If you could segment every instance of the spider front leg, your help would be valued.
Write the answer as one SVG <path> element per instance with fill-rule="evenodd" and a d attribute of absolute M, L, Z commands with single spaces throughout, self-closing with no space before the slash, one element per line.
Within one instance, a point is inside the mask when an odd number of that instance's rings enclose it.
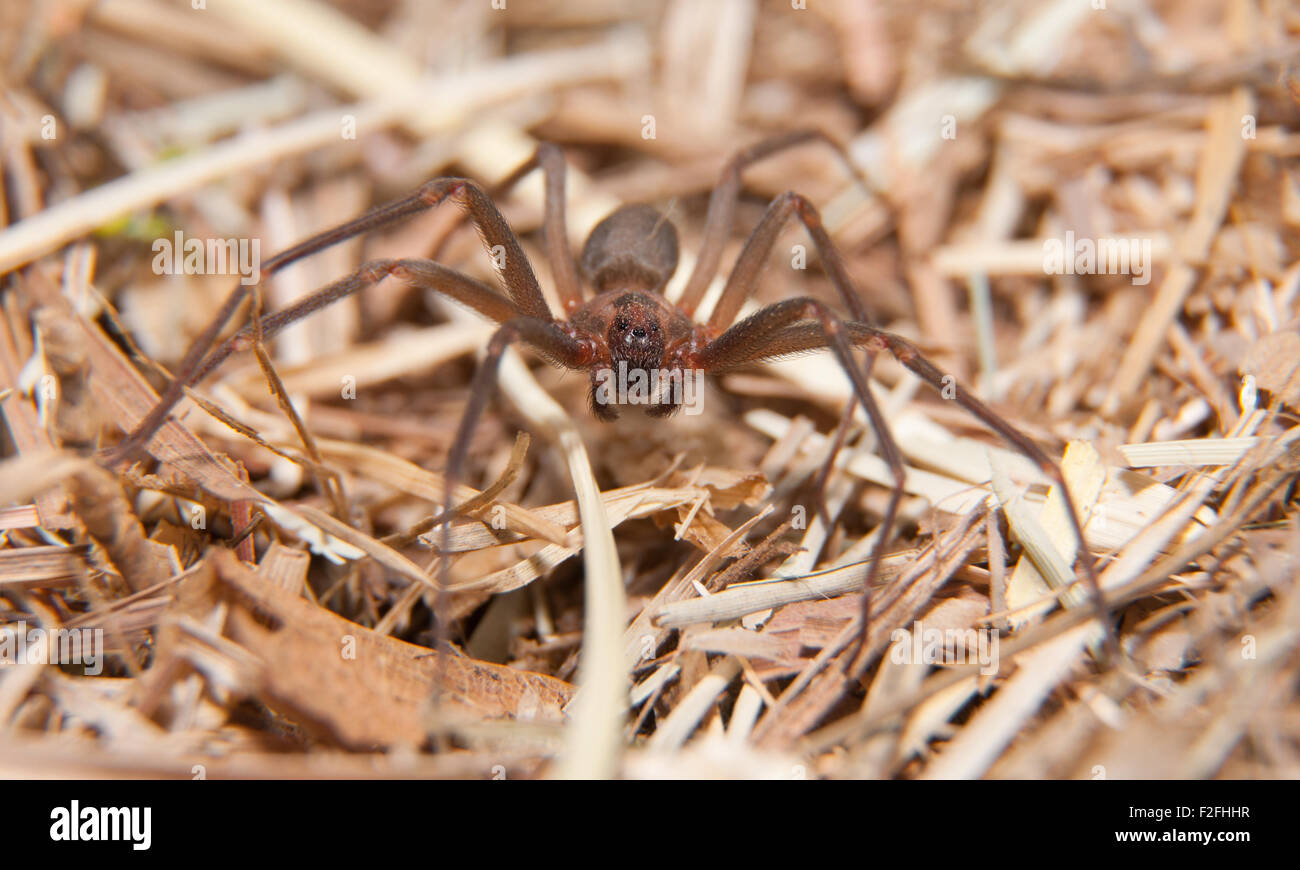
<path fill-rule="evenodd" d="M 1071 566 L 1081 560 L 1094 605 L 1095 616 L 1105 632 L 1107 654 L 1117 656 L 1120 652 L 1094 561 L 1087 547 L 1082 522 L 1061 468 L 1031 439 L 986 405 L 952 377 L 946 374 L 922 355 L 916 347 L 900 337 L 864 324 L 852 324 L 855 343 L 879 351 L 886 350 L 904 366 L 942 394 L 949 387 L 956 402 L 1001 437 L 1016 450 L 1031 460 L 1053 481 L 1064 502 L 1068 518 L 1077 543 L 1075 553 L 1067 560 Z"/>
<path fill-rule="evenodd" d="M 553 319 L 535 276 L 516 236 L 489 197 L 475 183 L 458 177 L 433 180 L 410 195 L 308 239 L 268 260 L 262 269 L 263 277 L 276 273 L 292 263 L 351 238 L 410 217 L 451 198 L 463 207 L 477 226 L 487 248 L 502 255 L 496 258 L 514 308 L 507 313 L 480 294 L 473 294 L 502 317 L 518 314 L 549 321 Z M 169 383 L 156 404 L 135 429 L 106 456 L 109 465 L 132 461 L 156 433 L 187 388 L 195 385 L 229 355 L 235 346 L 218 348 L 211 361 L 207 357 L 219 334 L 254 288 L 241 284 L 226 299 L 215 318 L 193 343 L 180 364 L 180 374 Z M 295 305 L 293 309 L 300 318 L 369 284 L 372 270 L 366 267 Z M 280 314 L 280 328 L 293 320 Z M 258 324 L 247 335 L 256 336 L 262 332 Z"/>
<path fill-rule="evenodd" d="M 851 381 L 856 398 L 863 408 L 876 434 L 882 456 L 896 482 L 882 518 L 865 579 L 860 633 L 856 649 L 849 657 L 850 673 L 854 672 L 853 665 L 865 648 L 870 617 L 871 585 L 878 573 L 885 546 L 888 542 L 903 495 L 906 474 L 902 455 L 883 415 L 869 389 L 865 370 L 857 366 L 853 358 L 851 337 L 845 323 L 824 303 L 815 299 L 803 297 L 776 303 L 761 310 L 728 330 L 700 351 L 695 358 L 696 366 L 708 370 L 726 369 L 747 362 L 791 326 L 801 321 L 815 320 L 824 345 L 831 348 Z"/>
<path fill-rule="evenodd" d="M 326 286 L 293 304 L 261 319 L 262 340 L 269 340 L 287 327 L 317 311 L 380 282 L 388 276 L 396 277 L 413 287 L 442 294 L 499 323 L 504 322 L 520 315 L 518 308 L 509 300 L 487 285 L 462 273 L 433 261 L 420 259 L 370 260 L 351 274 Z M 217 348 L 204 360 L 192 379 L 194 383 L 200 382 L 232 354 L 245 349 L 254 339 L 254 326 L 250 324 Z"/>
<path fill-rule="evenodd" d="M 597 354 L 595 342 L 578 334 L 572 327 L 553 321 L 521 316 L 504 323 L 493 335 L 471 383 L 468 403 L 463 413 L 448 455 L 444 475 L 444 494 L 441 514 L 443 518 L 439 535 L 438 599 L 446 592 L 449 573 L 450 531 L 453 514 L 452 495 L 460 481 L 474 430 L 494 392 L 500 360 L 507 348 L 516 341 L 525 341 L 553 362 L 566 368 L 582 370 L 588 367 Z M 437 641 L 444 640 L 440 601 L 436 599 L 434 608 L 437 624 Z"/>
<path fill-rule="evenodd" d="M 867 390 L 865 375 L 854 365 L 848 347 L 854 345 L 868 349 L 867 372 L 876 353 L 886 351 L 940 392 L 955 382 L 927 360 L 910 343 L 866 324 L 862 306 L 840 257 L 823 226 L 816 208 L 800 194 L 786 192 L 774 200 L 748 239 L 727 282 L 709 324 L 718 327 L 735 315 L 751 292 L 758 274 L 781 230 L 794 215 L 804 224 L 840 297 L 844 300 L 857 321 L 840 325 L 846 336 L 833 337 L 826 327 L 826 315 L 793 318 L 769 314 L 788 302 L 768 307 L 720 336 L 717 367 L 728 367 L 830 345 L 854 383 L 855 392 L 868 415 L 897 485 L 882 521 L 881 539 L 877 542 L 867 576 L 868 585 L 876 575 L 879 560 L 901 498 L 902 461 L 892 459 L 889 454 L 898 452 L 886 424 Z M 1039 449 L 1035 443 L 958 384 L 955 394 L 956 401 L 1044 470 L 1061 489 L 1077 539 L 1099 618 L 1108 629 L 1108 643 L 1114 651 L 1116 645 L 1105 616 L 1104 600 L 1094 566 L 1084 544 L 1082 526 L 1059 467 Z M 825 483 L 841 439 L 837 438 L 818 480 L 819 486 Z M 864 599 L 863 630 L 869 613 L 869 598 Z M 794 324 L 799 319 L 819 319 L 821 324 Z"/>
<path fill-rule="evenodd" d="M 1119 650 L 1094 561 L 1086 546 L 1082 523 L 1062 470 L 1036 443 L 923 356 L 915 346 L 901 337 L 864 323 L 849 322 L 843 324 L 849 342 L 874 353 L 888 352 L 905 367 L 942 394 L 948 395 L 1018 452 L 1030 459 L 1050 478 L 1062 496 L 1071 527 L 1077 543 L 1075 553 L 1068 560 L 1072 566 L 1081 560 L 1093 603 L 1096 617 L 1106 633 L 1107 652 L 1115 656 Z M 820 324 L 801 323 L 762 331 L 759 341 L 749 347 L 741 340 L 731 340 L 724 360 L 715 364 L 720 368 L 729 368 L 830 346 L 843 359 L 840 340 L 831 341 Z M 769 310 L 765 309 L 718 338 L 719 342 Z M 877 553 L 883 542 L 877 542 Z"/>
<path fill-rule="evenodd" d="M 816 207 L 803 196 L 792 191 L 787 191 L 772 201 L 759 223 L 750 234 L 729 276 L 709 321 L 710 328 L 720 329 L 731 323 L 753 291 L 760 271 L 781 232 L 793 217 L 797 217 L 807 232 L 835 289 L 855 320 L 866 322 L 867 314 L 839 254 L 826 231 Z M 848 403 L 814 485 L 819 513 L 828 520 L 824 499 L 824 493 L 851 423 L 852 403 Z M 869 377 L 875 355 L 868 355 L 864 370 Z"/>

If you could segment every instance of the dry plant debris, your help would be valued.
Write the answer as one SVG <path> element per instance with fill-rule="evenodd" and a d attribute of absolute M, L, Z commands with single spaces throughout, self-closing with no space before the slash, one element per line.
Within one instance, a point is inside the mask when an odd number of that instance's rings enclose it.
<path fill-rule="evenodd" d="M 503 3 L 208 0 L 0 3 L 0 270 L 0 773 L 9 776 L 237 777 L 1097 777 L 1299 777 L 1300 759 L 1300 9 L 1274 0 L 948 4 L 937 0 Z M 445 548 L 435 527 L 449 449 L 488 324 L 389 280 L 285 330 L 262 362 L 240 353 L 192 391 L 132 466 L 110 467 L 101 458 L 144 418 L 225 293 L 268 255 L 443 174 L 495 184 L 549 140 L 568 157 L 571 243 L 621 202 L 655 203 L 682 232 L 683 261 L 666 293 L 676 298 L 699 248 L 707 195 L 734 149 L 772 134 L 812 126 L 845 144 L 870 193 L 814 145 L 748 168 L 723 276 L 771 197 L 793 188 L 817 204 L 872 319 L 909 338 L 1060 461 L 1111 606 L 1119 654 L 1110 653 L 1072 561 L 1075 543 L 1060 494 L 1041 471 L 889 359 L 876 360 L 871 380 L 908 463 L 901 519 L 874 584 L 866 643 L 858 650 L 863 582 L 893 478 L 831 355 L 807 355 L 730 373 L 708 387 L 701 415 L 599 424 L 585 412 L 585 381 L 513 355 L 475 441 Z M 268 313 L 376 258 L 430 256 L 490 283 L 496 276 L 475 235 L 447 207 L 317 255 L 258 285 Z M 782 236 L 754 299 L 836 298 L 798 226 Z M 556 307 L 541 234 L 542 185 L 534 178 L 500 201 Z M 227 267 L 186 268 L 184 240 L 235 240 Z M 293 403 L 299 429 L 266 387 L 272 370 Z M 449 652 L 435 654 L 435 607 L 448 621 Z M 844 442 L 820 497 L 815 484 L 839 434 Z M 61 639 L 43 660 L 37 640 Z"/>

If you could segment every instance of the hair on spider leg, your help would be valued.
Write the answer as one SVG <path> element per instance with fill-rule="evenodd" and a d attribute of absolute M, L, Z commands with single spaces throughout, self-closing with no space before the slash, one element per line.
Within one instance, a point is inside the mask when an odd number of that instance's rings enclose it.
<path fill-rule="evenodd" d="M 694 319 L 733 228 L 744 167 L 798 145 L 822 141 L 861 180 L 843 148 L 817 130 L 801 130 L 769 138 L 743 149 L 727 161 L 709 199 L 701 247 L 679 300 L 671 304 L 662 293 L 679 266 L 679 242 L 676 228 L 666 215 L 647 205 L 623 205 L 597 224 L 575 260 L 567 238 L 564 153 L 546 143 L 492 191 L 499 197 L 536 168 L 545 174 L 543 247 L 565 316 L 557 318 L 549 307 L 522 246 L 487 190 L 464 178 L 436 178 L 408 196 L 310 238 L 269 260 L 263 276 L 333 245 L 451 201 L 461 208 L 496 261 L 503 293 L 456 270 L 427 259 L 377 260 L 366 264 L 287 309 L 267 316 L 211 351 L 218 334 L 240 306 L 248 289 L 236 289 L 187 353 L 176 376 L 145 420 L 124 441 L 111 459 L 127 459 L 146 445 L 184 390 L 212 372 L 250 336 L 265 341 L 292 322 L 390 276 L 457 301 L 499 324 L 471 381 L 470 395 L 447 456 L 444 485 L 449 495 L 464 476 L 470 439 L 492 396 L 501 355 L 514 343 L 529 345 L 555 366 L 589 374 L 589 403 L 596 419 L 611 421 L 632 405 L 653 420 L 681 409 L 682 394 L 662 391 L 643 403 L 606 387 L 613 373 L 629 376 L 715 374 L 758 362 L 815 350 L 830 350 L 852 385 L 853 404 L 862 407 L 894 482 L 863 584 L 869 590 L 895 525 L 906 479 L 902 454 L 866 380 L 876 354 L 888 354 L 935 389 L 950 389 L 957 404 L 1042 468 L 1067 496 L 1068 514 L 1097 614 L 1115 643 L 1093 561 L 1084 544 L 1081 524 L 1060 469 L 1035 443 L 924 358 L 912 343 L 868 324 L 865 309 L 814 204 L 792 190 L 775 197 L 747 238 L 706 323 Z M 773 303 L 736 322 L 778 237 L 790 221 L 798 221 L 810 237 L 847 317 L 819 299 L 803 296 Z M 870 597 L 865 595 L 858 643 L 843 665 L 851 673 L 866 667 L 861 657 L 870 620 Z M 444 511 L 439 549 L 447 554 L 452 511 Z M 439 558 L 440 587 L 447 585 L 448 559 Z M 866 363 L 855 360 L 858 349 L 866 351 Z"/>

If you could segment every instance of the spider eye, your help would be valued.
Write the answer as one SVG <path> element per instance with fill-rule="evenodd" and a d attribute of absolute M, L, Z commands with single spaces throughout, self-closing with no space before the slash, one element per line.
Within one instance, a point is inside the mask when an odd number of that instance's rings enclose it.
<path fill-rule="evenodd" d="M 616 329 L 621 332 L 626 331 L 629 327 L 629 322 L 624 318 L 617 318 L 614 325 Z"/>

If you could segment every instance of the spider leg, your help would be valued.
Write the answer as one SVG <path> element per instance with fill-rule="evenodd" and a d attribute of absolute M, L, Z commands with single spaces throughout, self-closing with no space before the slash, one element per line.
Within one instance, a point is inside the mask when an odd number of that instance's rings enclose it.
<path fill-rule="evenodd" d="M 438 599 L 444 594 L 448 585 L 451 522 L 453 517 L 452 495 L 460 481 L 474 430 L 494 392 L 498 367 L 505 350 L 516 341 L 525 341 L 555 363 L 571 369 L 583 369 L 589 364 L 594 351 L 590 343 L 574 336 L 572 332 L 554 321 L 520 315 L 505 322 L 494 333 L 471 383 L 468 403 L 463 413 L 448 455 L 445 471 L 441 529 L 439 534 Z M 440 600 L 435 600 L 434 613 L 437 624 L 437 642 L 434 647 L 440 649 L 444 630 Z"/>
<path fill-rule="evenodd" d="M 825 230 L 818 211 L 812 203 L 798 193 L 787 191 L 774 199 L 748 238 L 729 276 L 709 321 L 710 327 L 721 328 L 732 322 L 754 289 L 758 275 L 779 235 L 789 220 L 795 216 L 803 223 L 834 286 L 855 321 L 867 322 L 866 312 L 837 250 Z"/>
<path fill-rule="evenodd" d="M 292 324 L 315 312 L 359 291 L 376 284 L 391 274 L 414 287 L 440 293 L 499 323 L 520 315 L 517 307 L 493 288 L 462 273 L 430 260 L 402 259 L 369 261 L 351 274 L 324 287 L 293 304 L 261 319 L 262 338 L 267 341 Z M 204 360 L 193 376 L 192 383 L 198 384 L 232 354 L 245 348 L 253 339 L 254 325 L 248 325 L 214 350 Z"/>
<path fill-rule="evenodd" d="M 724 166 L 719 182 L 712 192 L 706 217 L 703 242 L 696 263 L 677 304 L 688 316 L 693 316 L 718 268 L 724 246 L 734 224 L 735 209 L 741 186 L 740 171 L 752 164 L 787 149 L 813 141 L 821 141 L 833 149 L 849 171 L 865 186 L 869 187 L 849 158 L 843 147 L 822 132 L 815 130 L 799 130 L 760 141 L 736 153 Z M 858 317 L 857 309 L 851 309 L 854 316 Z"/>
<path fill-rule="evenodd" d="M 531 157 L 493 187 L 491 192 L 494 197 L 503 195 L 530 173 L 540 167 L 544 173 L 545 193 L 543 228 L 544 243 L 555 286 L 567 316 L 583 304 L 582 292 L 568 238 L 565 187 L 567 166 L 562 150 L 552 143 L 541 142 Z"/>
<path fill-rule="evenodd" d="M 913 373 L 942 393 L 945 387 L 951 387 L 955 401 L 1034 463 L 1053 481 L 1062 497 L 1076 542 L 1076 549 L 1069 559 L 1071 566 L 1077 561 L 1082 561 L 1087 582 L 1092 595 L 1097 620 L 1104 630 L 1109 655 L 1118 655 L 1119 647 L 1110 622 L 1103 592 L 1092 556 L 1087 547 L 1081 520 L 1061 468 L 1031 439 L 986 405 L 952 377 L 946 374 L 922 355 L 916 347 L 900 337 L 863 324 L 857 324 L 855 330 L 860 337 L 857 342 L 877 350 L 886 350 Z"/>
<path fill-rule="evenodd" d="M 863 323 L 844 323 L 849 342 L 875 352 L 887 351 L 905 367 L 941 393 L 950 394 L 957 403 L 1019 452 L 1035 463 L 1052 481 L 1062 495 L 1070 525 L 1076 539 L 1076 549 L 1069 562 L 1081 561 L 1093 601 L 1097 619 L 1106 631 L 1108 650 L 1113 656 L 1118 650 L 1094 560 L 1085 543 L 1082 523 L 1061 468 L 1036 443 L 923 356 L 917 348 L 903 338 Z M 766 359 L 772 359 L 836 345 L 829 342 L 819 325 L 804 323 L 766 331 L 761 342 L 747 349 L 734 342 L 735 351 L 718 367 L 723 369 Z"/>
<path fill-rule="evenodd" d="M 498 209 L 477 185 L 465 179 L 443 178 L 429 182 L 412 194 L 310 238 L 269 259 L 262 267 L 262 277 L 274 274 L 292 263 L 353 237 L 396 222 L 433 207 L 450 197 L 462 206 L 479 229 L 485 245 L 492 252 L 517 312 L 549 322 L 552 317 L 531 267 L 517 239 Z M 216 363 L 207 363 L 206 358 L 221 331 L 253 290 L 252 286 L 240 284 L 227 298 L 212 321 L 190 347 L 181 363 L 180 374 L 167 385 L 157 403 L 140 423 L 106 458 L 111 465 L 133 460 L 161 426 L 184 392 L 215 367 Z M 303 315 L 317 309 L 304 301 Z M 260 325 L 252 330 L 252 336 L 260 335 Z M 342 292 L 330 301 L 348 294 Z"/>
<path fill-rule="evenodd" d="M 855 320 L 867 321 L 866 312 L 836 248 L 826 232 L 816 208 L 803 196 L 788 190 L 773 200 L 760 221 L 748 237 L 709 320 L 709 326 L 719 329 L 732 322 L 755 287 L 758 275 L 778 237 L 791 218 L 797 216 L 811 238 L 826 271 L 841 298 Z M 853 402 L 846 405 L 830 449 L 816 479 L 815 486 L 818 513 L 828 521 L 824 493 L 834 468 L 835 460 L 843 444 L 852 419 Z M 868 377 L 875 359 L 870 354 L 865 364 Z"/>
<path fill-rule="evenodd" d="M 844 322 L 823 302 L 807 297 L 774 303 L 732 327 L 697 353 L 694 363 L 708 371 L 733 367 L 736 357 L 749 357 L 800 321 L 814 320 L 825 345 L 832 349 L 852 383 L 855 394 L 876 433 L 882 457 L 890 469 L 895 485 L 881 520 L 879 536 L 874 547 L 864 582 L 863 608 L 859 637 L 856 648 L 848 659 L 851 674 L 856 673 L 856 667 L 865 667 L 865 660 L 854 666 L 865 648 L 870 621 L 871 585 L 875 578 L 904 493 L 905 471 L 902 455 L 883 415 L 869 389 L 866 372 L 856 364 L 852 352 L 851 336 Z"/>
<path fill-rule="evenodd" d="M 844 404 L 840 419 L 835 428 L 835 433 L 826 457 L 814 481 L 812 490 L 817 502 L 816 507 L 817 513 L 829 529 L 832 520 L 825 496 L 834 467 L 835 459 L 843 448 L 853 421 L 854 401 L 849 401 Z M 872 359 L 868 357 L 866 372 L 869 378 Z"/>

